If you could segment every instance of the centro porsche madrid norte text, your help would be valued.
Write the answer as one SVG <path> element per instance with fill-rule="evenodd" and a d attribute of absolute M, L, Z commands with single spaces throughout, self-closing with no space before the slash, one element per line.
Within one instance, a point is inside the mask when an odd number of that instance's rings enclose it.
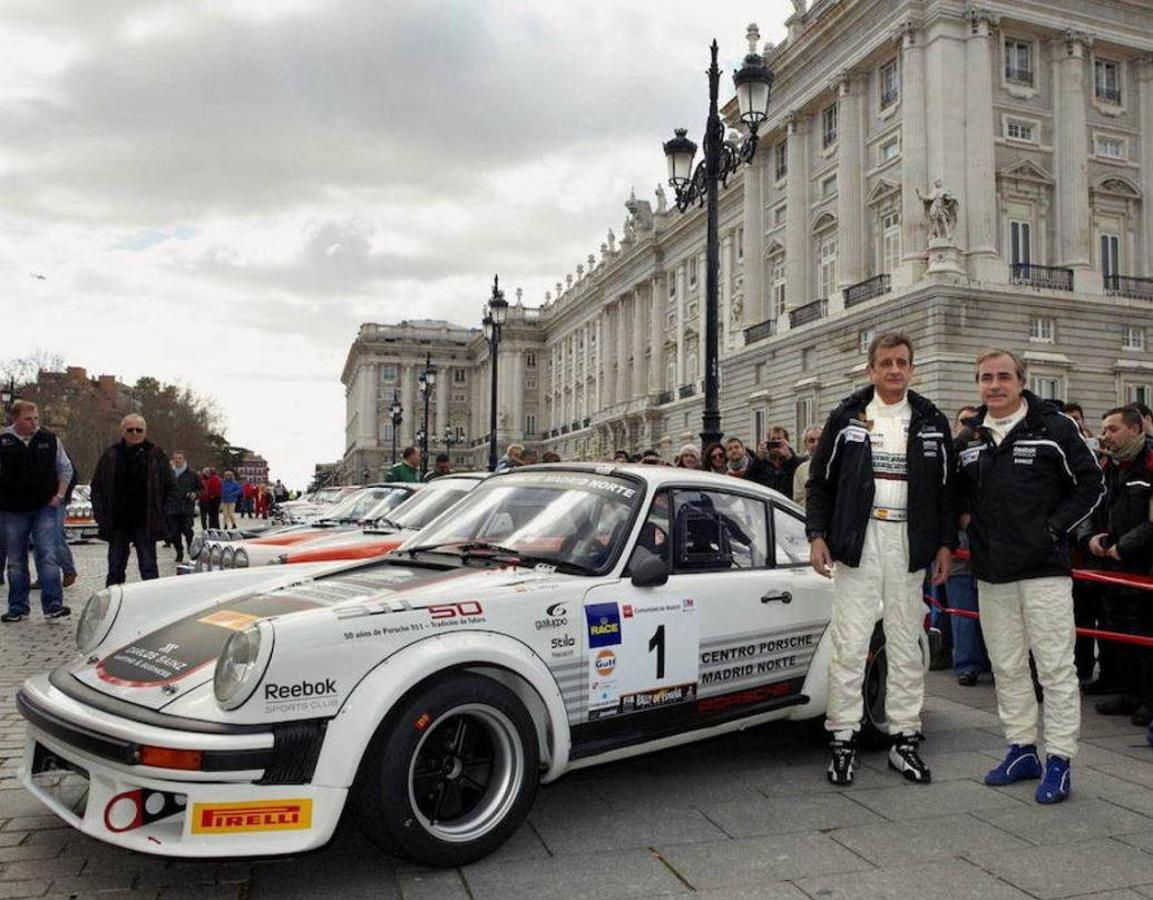
<path fill-rule="evenodd" d="M 472 481 L 452 505 L 388 555 L 366 559 L 241 568 L 108 588 L 91 597 L 78 626 L 76 660 L 22 685 L 16 702 L 29 725 L 22 776 L 25 785 L 67 823 L 104 841 L 144 852 L 181 857 L 301 852 L 327 843 L 347 806 L 378 845 L 423 863 L 450 867 L 483 857 L 506 841 L 525 818 L 538 787 L 576 768 L 692 741 L 775 719 L 817 719 L 824 715 L 832 584 L 810 568 L 801 510 L 794 503 L 753 483 L 691 470 L 578 464 L 545 470 L 528 467 Z M 879 632 L 865 677 L 866 732 L 883 733 L 885 647 Z"/>

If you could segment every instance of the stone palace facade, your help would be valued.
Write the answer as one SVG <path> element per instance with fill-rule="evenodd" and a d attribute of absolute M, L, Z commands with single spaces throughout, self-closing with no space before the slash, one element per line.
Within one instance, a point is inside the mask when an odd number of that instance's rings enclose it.
<path fill-rule="evenodd" d="M 917 343 L 917 386 L 950 413 L 973 398 L 973 356 L 986 345 L 1008 346 L 1025 355 L 1032 389 L 1042 396 L 1081 401 L 1091 419 L 1118 402 L 1153 399 L 1153 204 L 1145 193 L 1153 187 L 1153 5 L 1143 0 L 818 0 L 795 0 L 786 41 L 762 49 L 776 77 L 769 120 L 761 126 L 758 156 L 720 194 L 720 393 L 723 431 L 750 439 L 781 423 L 795 435 L 866 379 L 864 349 L 877 331 L 901 328 Z M 655 446 L 669 459 L 683 442 L 697 440 L 702 409 L 705 224 L 703 208 L 679 214 L 659 189 L 654 202 L 629 198 L 622 236 L 613 235 L 535 308 L 512 304 L 499 354 L 498 443 L 527 442 L 574 460 Z M 377 474 L 392 457 L 388 405 L 396 391 L 406 410 L 399 443 L 409 443 L 420 422 L 416 377 L 429 352 L 440 373 L 432 410 L 431 447 L 441 451 L 446 425 L 463 438 L 452 451 L 458 465 L 481 468 L 488 461 L 488 346 L 478 329 L 428 321 L 362 326 L 341 376 L 348 392 L 344 480 Z"/>

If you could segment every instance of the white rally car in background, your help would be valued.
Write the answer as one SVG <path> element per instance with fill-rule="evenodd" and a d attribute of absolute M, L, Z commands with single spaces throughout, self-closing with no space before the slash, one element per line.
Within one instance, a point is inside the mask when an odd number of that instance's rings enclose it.
<path fill-rule="evenodd" d="M 76 661 L 24 682 L 16 702 L 28 725 L 21 781 L 60 817 L 89 835 L 135 850 L 180 857 L 294 853 L 325 844 L 347 805 L 378 844 L 429 865 L 455 866 L 480 858 L 502 844 L 524 820 L 538 788 L 569 770 L 707 737 L 775 719 L 814 719 L 824 713 L 832 584 L 810 570 L 801 512 L 791 501 L 749 482 L 679 468 L 587 465 L 527 467 L 492 476 L 392 555 L 368 562 L 251 568 L 109 588 L 91 597 L 78 625 Z M 886 652 L 878 629 L 865 677 L 866 733 L 882 729 Z"/>
<path fill-rule="evenodd" d="M 346 534 L 356 534 L 365 521 L 375 521 L 393 511 L 423 489 L 423 484 L 396 484 L 376 485 L 357 489 L 331 508 L 325 516 L 310 523 L 286 526 L 258 534 L 233 532 L 196 535 L 190 545 L 189 562 L 178 566 L 178 575 L 274 563 L 287 547 L 320 539 L 331 539 Z"/>

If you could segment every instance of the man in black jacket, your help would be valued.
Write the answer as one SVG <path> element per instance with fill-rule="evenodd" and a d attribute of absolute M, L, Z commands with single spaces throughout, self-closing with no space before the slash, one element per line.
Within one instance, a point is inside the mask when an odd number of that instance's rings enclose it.
<path fill-rule="evenodd" d="M 746 477 L 751 480 L 777 491 L 790 499 L 794 497 L 793 489 L 795 472 L 804 460 L 794 453 L 789 443 L 789 432 L 785 427 L 777 426 L 770 429 L 767 440 L 763 445 L 759 446 L 756 459 L 749 465 Z"/>
<path fill-rule="evenodd" d="M 971 518 L 968 528 L 973 573 L 978 580 L 982 628 L 996 681 L 999 714 L 1010 746 L 1004 761 L 984 777 L 988 785 L 1003 785 L 1024 779 L 1043 777 L 1034 797 L 1045 804 L 1063 801 L 1070 792 L 1070 759 L 1075 755 L 1080 724 L 1080 695 L 1074 659 L 1075 633 L 1068 538 L 1103 501 L 1103 472 L 1074 422 L 1049 403 L 1026 391 L 1024 364 L 1010 351 L 990 348 L 977 358 L 977 383 L 983 405 L 958 436 L 959 484 L 964 505 Z M 1030 649 L 1044 693 L 1045 734 L 1048 757 L 1043 773 L 1036 747 L 1038 706 L 1029 666 Z"/>
<path fill-rule="evenodd" d="M 107 449 L 101 457 L 94 473 L 91 491 L 93 510 L 99 529 L 99 537 L 109 542 L 107 585 L 124 583 L 130 547 L 135 546 L 142 581 L 159 578 L 155 542 L 164 538 L 168 532 L 166 509 L 176 485 L 171 467 L 163 451 L 146 439 L 146 423 L 142 416 L 130 414 L 121 421 L 121 440 Z"/>
<path fill-rule="evenodd" d="M 927 784 L 932 775 L 919 755 L 925 669 L 920 644 L 925 609 L 922 593 L 923 570 L 930 564 L 935 585 L 946 580 L 957 535 L 956 511 L 951 486 L 953 465 L 948 420 L 930 401 L 907 389 L 914 373 L 912 344 L 904 334 L 892 333 L 876 337 L 869 349 L 869 375 L 873 384 L 849 396 L 831 413 L 811 464 L 807 493 L 807 527 L 814 570 L 835 580 L 826 727 L 832 734 L 829 780 L 836 784 L 851 784 L 857 760 L 857 737 L 863 713 L 862 682 L 876 622 L 883 617 L 888 662 L 886 715 L 893 740 L 888 764 L 911 781 Z"/>
<path fill-rule="evenodd" d="M 1133 406 L 1110 409 L 1104 416 L 1100 443 L 1107 456 L 1103 467 L 1106 489 L 1105 500 L 1077 530 L 1077 543 L 1090 566 L 1111 571 L 1148 575 L 1153 569 L 1153 523 L 1149 517 L 1153 488 L 1153 453 L 1145 439 L 1142 414 Z M 1097 711 L 1105 715 L 1132 714 L 1132 723 L 1145 728 L 1153 717 L 1153 649 L 1116 643 L 1108 649 L 1122 695 L 1096 704 Z M 1148 636 L 1153 634 L 1153 604 L 1147 591 L 1121 586 L 1102 586 L 1106 629 Z"/>

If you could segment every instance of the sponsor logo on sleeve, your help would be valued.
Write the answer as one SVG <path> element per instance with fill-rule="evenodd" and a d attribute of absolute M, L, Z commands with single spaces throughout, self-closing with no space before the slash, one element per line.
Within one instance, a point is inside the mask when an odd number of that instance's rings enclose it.
<path fill-rule="evenodd" d="M 223 803 L 194 803 L 191 821 L 191 831 L 195 834 L 225 834 L 266 831 L 301 830 L 311 829 L 312 799 L 296 799 Z"/>
<path fill-rule="evenodd" d="M 589 639 L 589 648 L 595 648 L 621 644 L 621 629 L 619 609 L 616 603 L 603 603 L 601 604 L 591 604 L 585 607 Z"/>

